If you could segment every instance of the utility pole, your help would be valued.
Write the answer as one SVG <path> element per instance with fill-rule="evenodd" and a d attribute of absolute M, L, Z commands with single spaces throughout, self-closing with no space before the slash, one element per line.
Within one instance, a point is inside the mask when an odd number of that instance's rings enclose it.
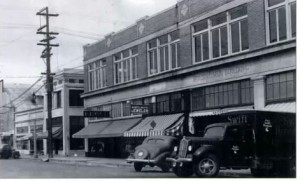
<path fill-rule="evenodd" d="M 41 58 L 46 58 L 46 76 L 47 102 L 47 106 L 48 118 L 46 121 L 48 136 L 47 144 L 48 156 L 49 158 L 53 158 L 53 154 L 52 135 L 52 102 L 53 82 L 53 74 L 51 74 L 51 68 L 50 64 L 51 52 L 52 47 L 57 47 L 60 45 L 56 44 L 50 44 L 50 41 L 57 38 L 51 35 L 58 35 L 58 33 L 54 32 L 50 32 L 49 27 L 49 17 L 56 17 L 59 15 L 57 14 L 49 14 L 49 12 L 48 7 L 46 7 L 42 9 L 35 15 L 44 16 L 46 19 L 46 24 L 41 26 L 37 31 L 37 34 L 41 34 L 45 36 L 45 39 L 41 40 L 39 44 L 38 42 L 37 45 L 42 46 L 46 47 L 45 48 L 42 53 Z M 44 32 L 42 31 L 45 27 L 46 31 Z"/>

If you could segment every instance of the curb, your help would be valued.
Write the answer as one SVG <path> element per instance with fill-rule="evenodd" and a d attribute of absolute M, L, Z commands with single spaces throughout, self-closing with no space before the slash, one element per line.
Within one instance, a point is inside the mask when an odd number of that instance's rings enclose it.
<path fill-rule="evenodd" d="M 99 163 L 98 161 L 92 160 L 91 161 L 85 160 L 69 160 L 55 159 L 51 158 L 50 161 L 50 162 L 55 163 L 67 164 L 74 165 L 91 166 L 97 166 L 112 167 L 110 168 L 115 167 L 113 168 L 119 167 L 128 168 L 132 168 L 132 165 L 130 164 L 123 164 L 105 163 Z M 39 161 L 43 161 L 42 158 L 24 157 L 20 157 L 20 159 L 29 159 Z"/>

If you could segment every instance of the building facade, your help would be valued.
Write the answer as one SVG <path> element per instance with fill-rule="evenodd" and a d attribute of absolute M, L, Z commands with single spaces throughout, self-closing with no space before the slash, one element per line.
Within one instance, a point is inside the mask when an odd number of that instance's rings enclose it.
<path fill-rule="evenodd" d="M 80 139 L 72 138 L 71 135 L 77 132 L 84 127 L 83 110 L 83 100 L 80 96 L 83 92 L 84 87 L 83 70 L 75 69 L 65 69 L 56 73 L 53 79 L 52 112 L 52 125 L 53 147 L 54 155 L 58 155 L 71 156 L 75 154 L 79 155 L 84 155 L 84 140 Z M 46 134 L 40 136 L 40 138 L 44 139 L 44 152 L 47 153 L 47 126 L 44 126 L 44 133 Z M 47 125 L 47 120 L 48 116 L 47 111 L 47 99 L 45 99 L 44 104 L 44 125 Z M 43 96 L 47 97 L 46 92 Z"/>
<path fill-rule="evenodd" d="M 114 144 L 113 139 L 129 139 L 128 144 L 123 145 L 124 151 L 128 151 L 142 140 L 145 136 L 165 134 L 169 131 L 181 134 L 195 134 L 203 122 L 210 122 L 209 116 L 237 110 L 259 110 L 295 113 L 296 88 L 296 0 L 221 0 L 217 1 L 205 0 L 184 0 L 179 2 L 174 6 L 155 15 L 138 20 L 135 24 L 119 32 L 107 35 L 104 39 L 98 42 L 84 46 L 84 76 L 86 82 L 83 95 L 85 110 L 109 111 L 111 118 L 86 118 L 86 132 L 92 127 L 98 127 L 98 131 L 93 130 L 88 134 L 84 134 L 84 130 L 75 136 L 85 138 L 85 153 L 92 152 L 92 145 L 98 143 L 93 140 L 97 138 L 100 144 L 104 138 L 105 122 L 113 123 L 120 119 L 117 125 L 121 125 L 131 119 L 141 119 L 134 126 L 123 128 L 123 136 L 116 135 L 105 136 L 112 139 L 109 143 Z M 148 106 L 148 114 L 146 118 L 134 112 L 132 106 Z M 182 124 L 189 127 L 178 130 Z"/>

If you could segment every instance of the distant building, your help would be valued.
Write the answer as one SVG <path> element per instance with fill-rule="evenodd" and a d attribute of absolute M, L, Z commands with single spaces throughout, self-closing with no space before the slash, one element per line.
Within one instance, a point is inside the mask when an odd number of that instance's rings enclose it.
<path fill-rule="evenodd" d="M 83 100 L 80 96 L 84 91 L 84 85 L 83 70 L 75 69 L 65 69 L 61 71 L 56 73 L 54 77 L 53 83 L 53 87 L 52 116 L 52 125 L 53 147 L 54 155 L 62 155 L 71 156 L 75 154 L 80 155 L 84 155 L 84 140 L 80 139 L 72 138 L 71 135 L 77 132 L 83 128 L 85 124 L 83 117 Z M 45 92 L 44 94 L 45 99 L 44 104 L 44 132 L 48 131 L 47 130 L 47 116 L 48 118 L 47 109 L 47 96 Z M 47 153 L 47 134 L 40 137 L 45 138 L 44 147 L 44 152 Z"/>
<path fill-rule="evenodd" d="M 19 111 L 21 109 L 25 109 L 24 105 L 28 105 L 24 102 L 27 102 L 31 97 L 36 87 L 32 87 L 32 89 L 29 89 L 31 85 L 27 84 L 4 84 L 4 80 L 1 80 L 0 83 L 0 131 L 1 139 L 2 143 L 10 144 L 11 145 L 15 145 L 15 141 L 14 137 L 16 132 L 15 131 L 15 113 Z"/>
<path fill-rule="evenodd" d="M 34 88 L 24 95 L 22 101 L 16 109 L 15 116 L 15 148 L 20 151 L 21 154 L 34 154 L 34 133 L 39 134 L 43 133 L 44 121 L 44 108 L 43 110 L 44 102 L 43 104 L 44 98 L 42 92 L 44 85 L 40 85 L 38 88 Z M 37 151 L 38 154 L 44 154 L 43 149 L 43 139 L 36 139 Z"/>
<path fill-rule="evenodd" d="M 105 119 L 100 117 L 86 118 L 88 125 L 72 137 L 85 138 L 86 144 L 85 150 L 88 156 L 115 157 L 124 157 L 148 135 L 193 135 L 202 130 L 201 124 L 207 124 L 211 122 L 210 115 L 214 115 L 237 110 L 260 110 L 295 113 L 296 93 L 296 0 L 280 0 L 276 1 L 264 0 L 181 0 L 175 5 L 155 15 L 138 20 L 135 24 L 119 32 L 107 35 L 103 40 L 84 46 L 84 67 L 85 85 L 83 97 L 85 110 L 104 111 L 109 111 L 111 118 Z M 135 112 L 131 107 L 144 106 L 148 107 L 149 114 L 143 118 L 141 113 Z M 101 146 L 101 151 L 94 151 Z"/>

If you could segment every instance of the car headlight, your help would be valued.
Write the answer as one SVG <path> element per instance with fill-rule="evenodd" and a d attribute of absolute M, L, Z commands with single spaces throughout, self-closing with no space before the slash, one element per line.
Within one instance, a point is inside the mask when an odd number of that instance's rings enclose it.
<path fill-rule="evenodd" d="M 192 146 L 190 144 L 188 147 L 188 151 L 192 151 Z"/>
<path fill-rule="evenodd" d="M 177 153 L 178 148 L 176 145 L 174 148 L 175 153 L 176 151 Z"/>
<path fill-rule="evenodd" d="M 137 154 L 139 155 L 137 156 L 142 157 L 144 153 L 142 151 Z"/>

